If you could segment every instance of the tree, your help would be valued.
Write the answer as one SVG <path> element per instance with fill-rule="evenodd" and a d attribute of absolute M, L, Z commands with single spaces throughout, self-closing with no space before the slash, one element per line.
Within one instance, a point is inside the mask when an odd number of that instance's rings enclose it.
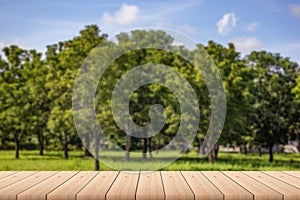
<path fill-rule="evenodd" d="M 253 69 L 253 71 L 256 75 L 256 92 L 257 99 L 255 107 L 256 117 L 256 123 L 257 134 L 255 139 L 262 143 L 267 143 L 269 150 L 269 161 L 273 163 L 273 146 L 279 143 L 283 144 L 287 142 L 289 125 L 293 120 L 291 117 L 291 113 L 293 102 L 293 95 L 291 95 L 292 88 L 295 87 L 297 63 L 291 62 L 288 58 L 284 58 L 277 53 L 275 54 L 269 53 L 265 51 L 257 52 L 253 51 L 248 57 L 248 66 Z"/>
<path fill-rule="evenodd" d="M 47 87 L 50 89 L 49 96 L 52 100 L 52 107 L 50 117 L 48 124 L 51 131 L 61 133 L 65 159 L 68 159 L 68 145 L 69 137 L 75 136 L 75 129 L 72 116 L 72 90 L 77 71 L 80 67 L 80 65 L 92 49 L 105 39 L 105 36 L 99 35 L 100 29 L 95 25 L 91 25 L 80 31 L 80 35 L 71 40 L 49 47 L 47 55 L 49 57 L 48 61 L 52 64 L 48 78 L 48 82 Z M 100 168 L 97 165 L 96 168 Z"/>
<path fill-rule="evenodd" d="M 296 84 L 292 90 L 293 97 L 294 97 L 292 106 L 291 111 L 291 117 L 289 129 L 290 135 L 289 139 L 298 141 L 298 144 L 300 144 L 300 111 L 299 113 L 300 107 L 300 78 L 299 67 L 298 65 L 298 70 L 296 74 Z M 298 147 L 299 149 L 299 146 Z"/>
<path fill-rule="evenodd" d="M 242 139 L 245 134 L 249 133 L 249 131 L 245 125 L 247 122 L 250 106 L 248 86 L 249 80 L 249 73 L 244 61 L 240 57 L 239 53 L 235 49 L 234 45 L 230 43 L 227 48 L 223 46 L 212 41 L 209 41 L 207 46 L 204 47 L 216 64 L 220 72 L 222 78 L 226 93 L 227 105 L 226 116 L 226 120 L 224 126 L 223 131 L 217 144 L 231 145 L 238 145 L 242 143 Z M 217 158 L 218 150 L 218 146 L 216 145 L 209 154 L 208 158 L 210 162 L 214 162 Z M 214 80 L 214 76 L 210 79 Z"/>
<path fill-rule="evenodd" d="M 26 96 L 28 100 L 29 104 L 29 110 L 30 114 L 28 117 L 31 125 L 29 128 L 30 132 L 36 133 L 39 145 L 39 155 L 43 155 L 44 147 L 44 135 L 47 130 L 47 124 L 49 116 L 50 107 L 50 103 L 48 97 L 48 91 L 46 87 L 45 88 L 46 77 L 48 73 L 48 69 L 41 57 L 42 57 L 42 53 L 37 53 L 36 50 L 30 50 L 28 53 L 28 57 L 25 62 L 24 65 L 26 69 L 24 75 L 26 75 L 26 83 L 25 88 L 26 86 L 28 92 Z"/>
<path fill-rule="evenodd" d="M 8 62 L 1 60 L 1 76 L 0 93 L 1 103 L 0 108 L 1 130 L 7 134 L 12 134 L 15 144 L 15 158 L 19 158 L 20 143 L 21 139 L 28 131 L 30 124 L 29 125 L 28 115 L 30 115 L 30 105 L 28 101 L 27 95 L 26 80 L 26 69 L 24 64 L 28 58 L 28 52 L 14 45 L 3 49 Z"/>

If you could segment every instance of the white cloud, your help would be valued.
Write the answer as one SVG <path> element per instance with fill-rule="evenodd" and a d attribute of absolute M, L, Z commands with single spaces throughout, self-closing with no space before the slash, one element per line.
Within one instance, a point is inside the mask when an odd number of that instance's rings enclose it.
<path fill-rule="evenodd" d="M 290 11 L 294 16 L 299 17 L 300 17 L 300 4 L 290 4 L 289 7 Z"/>
<path fill-rule="evenodd" d="M 218 21 L 217 25 L 218 29 L 218 33 L 222 35 L 227 35 L 229 31 L 233 29 L 235 26 L 236 28 L 236 24 L 238 20 L 238 18 L 234 13 L 230 12 L 230 13 L 223 14 L 225 15 Z"/>
<path fill-rule="evenodd" d="M 122 4 L 121 8 L 113 14 L 111 14 L 107 12 L 104 13 L 101 18 L 104 23 L 111 23 L 119 25 L 128 25 L 137 22 L 138 18 L 139 18 L 140 8 L 135 5 L 128 5 L 125 3 L 123 4 Z"/>
<path fill-rule="evenodd" d="M 254 31 L 257 27 L 259 24 L 258 22 L 254 22 L 250 24 L 245 28 L 249 31 Z"/>
<path fill-rule="evenodd" d="M 237 50 L 244 53 L 247 52 L 254 50 L 258 50 L 262 48 L 263 45 L 262 42 L 255 37 L 239 37 L 241 38 L 236 38 L 231 40 L 230 42 L 234 43 L 235 46 Z"/>
<path fill-rule="evenodd" d="M 109 35 L 110 39 L 114 39 L 112 37 L 121 32 L 127 32 L 138 28 L 139 29 L 142 27 L 157 27 L 173 29 L 178 30 L 187 34 L 193 35 L 199 32 L 197 28 L 188 24 L 181 24 L 170 22 L 170 20 L 177 16 L 200 4 L 201 4 L 202 0 L 195 1 L 189 1 L 176 4 L 171 4 L 167 2 L 161 2 L 156 4 L 146 3 L 141 4 L 138 8 L 137 20 L 129 24 L 120 25 L 120 23 L 112 22 L 114 23 L 109 23 L 112 17 L 115 17 L 116 13 L 121 10 L 121 6 L 116 12 L 109 12 L 109 16 L 107 21 L 107 17 L 103 17 L 104 15 L 100 18 L 99 25 L 103 31 Z M 155 12 L 152 11 L 155 10 Z"/>

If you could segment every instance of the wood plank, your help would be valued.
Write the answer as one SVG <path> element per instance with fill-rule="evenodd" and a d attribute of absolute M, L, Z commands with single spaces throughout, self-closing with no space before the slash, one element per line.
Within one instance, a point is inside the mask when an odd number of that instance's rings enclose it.
<path fill-rule="evenodd" d="M 1 179 L 0 184 L 0 189 L 8 186 L 14 183 L 23 179 L 32 175 L 36 174 L 38 172 L 32 171 L 28 171 L 24 172 L 19 172 L 15 174 L 14 174 L 11 176 L 6 177 Z"/>
<path fill-rule="evenodd" d="M 200 172 L 185 171 L 179 172 L 170 171 L 158 172 L 124 172 L 109 171 L 105 172 L 7 172 L 0 172 L 0 199 L 51 199 L 80 199 L 138 199 L 224 199 L 262 199 L 283 199 L 287 200 L 300 199 L 300 172 L 282 171 L 284 172 L 272 171 L 257 172 L 253 171 L 240 172 L 238 171 L 208 172 L 204 171 Z"/>
<path fill-rule="evenodd" d="M 18 194 L 33 186 L 42 181 L 57 173 L 58 172 L 39 172 L 31 176 L 30 176 L 19 181 L 6 187 L 1 189 L 0 192 L 0 200 L 11 200 L 16 199 L 17 195 Z"/>
<path fill-rule="evenodd" d="M 75 200 L 76 196 L 77 193 L 87 184 L 98 174 L 98 172 L 92 171 L 83 171 L 78 173 L 67 181 L 61 185 L 53 191 L 48 194 L 47 195 L 47 200 Z"/>
<path fill-rule="evenodd" d="M 219 171 L 202 171 L 204 172 L 200 172 L 209 179 L 224 195 L 224 200 L 231 199 L 229 200 L 245 199 L 252 200 L 253 198 L 253 194 L 246 190 L 235 182 L 230 179 Z"/>
<path fill-rule="evenodd" d="M 159 200 L 163 200 L 165 196 L 162 181 L 161 175 L 159 171 L 152 172 L 148 171 L 144 171 L 140 173 L 140 176 L 137 188 L 136 197 L 137 200 L 145 200 L 143 199 L 151 200 L 155 200 L 155 199 Z"/>
<path fill-rule="evenodd" d="M 108 200 L 116 200 L 121 199 L 119 200 L 124 200 L 129 199 L 127 200 L 134 199 L 135 199 L 135 195 L 137 187 L 139 176 L 139 172 L 131 172 L 121 171 L 118 176 L 114 182 L 114 183 L 107 193 L 106 198 Z"/>
<path fill-rule="evenodd" d="M 82 189 L 77 195 L 76 199 L 79 200 L 105 200 L 105 197 L 109 189 L 118 175 L 120 173 L 116 171 L 103 171 L 96 175 L 91 182 Z"/>
<path fill-rule="evenodd" d="M 275 190 L 284 195 L 284 199 L 287 200 L 293 200 L 300 199 L 300 190 L 290 185 L 272 177 L 261 172 L 253 171 L 245 171 L 243 173 L 264 184 Z"/>
<path fill-rule="evenodd" d="M 265 173 L 269 175 L 282 181 L 300 189 L 300 179 L 290 175 L 286 174 L 282 172 L 276 171 L 262 171 Z"/>
<path fill-rule="evenodd" d="M 180 172 L 170 171 L 162 171 L 161 174 L 164 187 L 166 200 L 171 199 L 194 199 L 194 195 L 192 191 L 189 186 Z"/>
<path fill-rule="evenodd" d="M 29 199 L 33 200 L 37 200 L 46 199 L 46 195 L 65 182 L 77 173 L 79 172 L 76 172 L 67 171 L 65 172 L 60 172 L 52 176 L 36 185 L 32 187 L 17 195 L 17 199 L 20 200 L 29 200 Z"/>
<path fill-rule="evenodd" d="M 246 175 L 241 172 L 235 171 L 223 171 L 224 174 L 237 183 L 254 195 L 254 199 L 257 200 L 281 200 L 283 199 L 283 195 L 261 183 L 253 179 Z"/>
<path fill-rule="evenodd" d="M 195 196 L 195 198 L 196 200 L 200 199 L 211 200 L 223 200 L 223 194 L 206 178 L 201 172 L 187 171 L 183 171 L 180 173 L 182 173 L 188 184 L 192 190 Z"/>
<path fill-rule="evenodd" d="M 13 174 L 16 174 L 18 172 L 16 171 L 1 171 L 0 174 L 0 179 L 3 178 L 4 178 Z"/>
<path fill-rule="evenodd" d="M 297 178 L 300 178 L 300 171 L 282 171 L 285 173 L 293 176 Z"/>

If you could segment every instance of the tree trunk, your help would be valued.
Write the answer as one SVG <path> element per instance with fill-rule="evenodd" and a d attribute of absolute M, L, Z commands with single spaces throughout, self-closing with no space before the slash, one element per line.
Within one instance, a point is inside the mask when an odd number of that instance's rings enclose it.
<path fill-rule="evenodd" d="M 64 155 L 64 159 L 68 159 L 68 145 L 67 134 L 64 130 L 63 133 L 64 138 L 63 143 Z"/>
<path fill-rule="evenodd" d="M 130 136 L 132 129 L 132 128 L 130 120 L 125 124 L 126 132 L 126 143 L 125 152 L 126 150 L 125 155 L 125 160 L 128 161 L 130 160 L 130 156 L 131 140 L 131 134 Z"/>
<path fill-rule="evenodd" d="M 247 145 L 246 144 L 242 144 L 241 146 L 240 144 L 240 153 L 243 154 L 247 154 L 248 152 Z"/>
<path fill-rule="evenodd" d="M 214 149 L 215 159 L 216 161 L 218 157 L 219 148 L 219 145 L 215 145 Z"/>
<path fill-rule="evenodd" d="M 100 167 L 99 158 L 98 160 L 95 156 L 94 162 L 95 160 L 94 165 L 95 163 L 95 171 L 100 171 Z M 98 154 L 99 154 L 99 153 L 98 152 Z"/>
<path fill-rule="evenodd" d="M 15 158 L 18 159 L 19 157 L 20 142 L 18 136 L 18 134 L 14 134 L 15 144 Z"/>
<path fill-rule="evenodd" d="M 149 141 L 148 147 L 149 145 L 149 155 L 151 159 L 153 158 L 152 153 L 152 137 L 151 137 L 147 140 L 149 140 L 148 143 Z"/>
<path fill-rule="evenodd" d="M 131 140 L 131 136 L 127 134 L 126 135 L 126 150 L 125 157 L 126 161 L 129 161 L 130 159 L 130 154 Z"/>
<path fill-rule="evenodd" d="M 84 151 L 84 156 L 87 157 L 92 157 L 92 155 L 86 147 Z"/>
<path fill-rule="evenodd" d="M 215 161 L 214 152 L 212 149 L 208 154 L 208 160 L 210 163 L 214 163 Z"/>
<path fill-rule="evenodd" d="M 148 139 L 147 138 L 143 138 L 143 160 L 146 160 L 147 158 L 147 154 L 146 156 L 147 150 L 147 141 Z"/>
<path fill-rule="evenodd" d="M 275 144 L 271 143 L 269 145 L 269 162 L 273 162 L 274 158 L 273 157 L 273 145 Z"/>
<path fill-rule="evenodd" d="M 202 143 L 202 139 L 200 138 L 198 138 L 198 152 L 200 152 Z"/>
<path fill-rule="evenodd" d="M 39 155 L 41 156 L 45 155 L 43 154 L 44 150 L 44 137 L 42 132 L 41 131 L 38 135 L 39 149 Z"/>
<path fill-rule="evenodd" d="M 262 156 L 261 146 L 259 144 L 258 151 L 259 157 L 263 157 Z"/>
<path fill-rule="evenodd" d="M 89 151 L 90 147 L 90 134 L 89 133 L 85 135 L 85 139 L 84 152 L 84 156 L 87 157 L 92 157 L 92 155 Z"/>
<path fill-rule="evenodd" d="M 95 159 L 94 157 L 95 164 L 94 162 L 95 166 L 95 170 L 98 171 L 100 170 L 99 154 L 99 143 L 100 139 L 98 134 L 96 133 L 94 133 L 95 139 Z"/>
<path fill-rule="evenodd" d="M 159 140 L 156 140 L 155 147 L 156 154 L 160 153 L 159 152 Z"/>
<path fill-rule="evenodd" d="M 208 160 L 210 163 L 214 163 L 215 161 L 215 153 L 214 146 L 208 154 Z"/>
<path fill-rule="evenodd" d="M 246 143 L 244 146 L 244 154 L 247 155 L 248 153 L 248 149 Z"/>

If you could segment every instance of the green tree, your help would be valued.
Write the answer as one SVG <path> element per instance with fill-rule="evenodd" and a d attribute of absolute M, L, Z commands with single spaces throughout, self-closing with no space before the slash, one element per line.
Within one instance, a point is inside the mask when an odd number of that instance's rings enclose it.
<path fill-rule="evenodd" d="M 274 145 L 279 143 L 286 144 L 289 133 L 289 126 L 293 120 L 291 113 L 293 102 L 292 88 L 295 87 L 297 63 L 289 61 L 289 58 L 284 58 L 277 53 L 273 54 L 265 51 L 257 52 L 253 51 L 248 57 L 248 66 L 253 69 L 253 71 L 256 75 L 256 79 L 255 79 L 257 91 L 255 95 L 257 96 L 255 107 L 256 119 L 255 124 L 257 129 L 255 139 L 263 144 L 267 144 L 269 151 L 269 161 L 271 162 L 274 160 L 273 155 L 273 149 Z"/>
<path fill-rule="evenodd" d="M 218 144 L 228 145 L 226 144 L 235 145 L 239 145 L 244 142 L 243 139 L 245 135 L 249 134 L 249 131 L 246 124 L 247 124 L 248 114 L 251 108 L 250 101 L 249 97 L 248 84 L 251 79 L 249 79 L 249 73 L 244 61 L 240 58 L 240 54 L 236 51 L 234 45 L 230 43 L 227 48 L 223 46 L 212 41 L 209 41 L 207 46 L 204 47 L 205 49 L 216 64 L 220 72 L 222 78 L 226 93 L 227 105 L 226 115 L 226 119 L 222 133 L 218 142 Z M 214 149 L 210 152 L 208 157 L 210 162 L 214 162 L 217 158 L 218 150 L 218 145 L 216 145 Z M 214 77 L 211 78 L 214 80 Z"/>
<path fill-rule="evenodd" d="M 28 131 L 30 122 L 28 118 L 30 114 L 30 104 L 27 97 L 28 92 L 26 86 L 26 68 L 24 64 L 28 58 L 28 52 L 14 45 L 9 46 L 11 47 L 5 47 L 3 50 L 8 62 L 1 60 L 1 73 L 0 96 L 1 100 L 0 109 L 1 129 L 4 134 L 12 134 L 14 140 L 15 146 L 15 158 L 19 158 L 19 154 L 20 144 L 22 138 Z"/>
<path fill-rule="evenodd" d="M 48 72 L 48 68 L 45 64 L 41 57 L 43 57 L 41 53 L 36 52 L 36 50 L 30 50 L 28 53 L 28 57 L 24 64 L 26 70 L 24 74 L 26 77 L 26 83 L 25 88 L 26 86 L 28 92 L 25 97 L 28 99 L 30 115 L 27 116 L 30 122 L 30 126 L 28 131 L 36 134 L 38 140 L 39 146 L 39 155 L 43 155 L 44 147 L 44 135 L 47 131 L 47 124 L 49 115 L 50 107 L 50 103 L 47 97 L 48 91 L 45 86 L 46 78 Z"/>
<path fill-rule="evenodd" d="M 48 123 L 49 129 L 53 132 L 60 133 L 64 149 L 64 157 L 68 159 L 68 143 L 72 137 L 77 137 L 72 115 L 72 92 L 75 78 L 80 65 L 87 56 L 89 52 L 106 38 L 106 35 L 100 35 L 100 29 L 95 25 L 89 25 L 80 31 L 80 35 L 71 40 L 48 47 L 47 58 L 48 58 L 47 62 L 51 65 L 47 86 L 49 89 L 49 96 L 52 100 L 52 107 Z M 99 170 L 99 162 L 97 158 L 95 160 L 95 168 Z"/>

